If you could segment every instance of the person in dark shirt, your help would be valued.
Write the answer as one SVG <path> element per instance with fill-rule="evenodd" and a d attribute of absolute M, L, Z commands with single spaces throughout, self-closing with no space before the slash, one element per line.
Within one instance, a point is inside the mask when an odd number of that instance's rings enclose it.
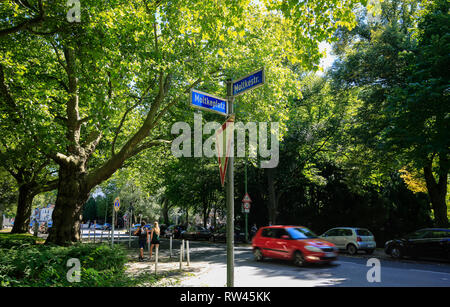
<path fill-rule="evenodd" d="M 148 231 L 145 227 L 145 223 L 144 220 L 135 232 L 134 235 L 139 237 L 139 249 L 140 247 L 139 261 L 143 261 L 144 259 L 144 250 L 146 243 L 149 239 L 149 236 Z"/>

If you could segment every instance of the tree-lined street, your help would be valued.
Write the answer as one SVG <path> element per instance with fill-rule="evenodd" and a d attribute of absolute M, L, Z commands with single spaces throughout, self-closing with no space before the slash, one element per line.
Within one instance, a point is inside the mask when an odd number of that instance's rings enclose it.
<path fill-rule="evenodd" d="M 330 261 L 338 247 L 351 253 L 361 248 L 369 253 L 387 247 L 392 257 L 433 255 L 444 263 L 450 256 L 450 93 L 450 2 L 443 0 L 312 0 L 304 1 L 258 0 L 138 0 L 84 1 L 11 0 L 0 2 L 0 265 L 0 286 L 127 286 L 156 283 L 159 277 L 126 275 L 125 265 L 136 260 L 129 255 L 136 246 L 158 245 L 159 238 L 167 234 L 177 239 L 217 238 L 223 245 L 192 241 L 192 261 L 211 261 L 210 270 L 184 282 L 232 286 L 322 286 L 448 286 L 448 265 L 381 258 L 381 282 L 368 282 L 366 259 L 341 255 L 334 265 L 298 268 L 274 259 L 254 263 L 248 246 L 236 244 L 261 237 L 258 257 L 293 258 L 301 265 L 304 261 Z M 65 278 L 69 265 L 85 277 Z M 113 231 L 118 242 L 106 239 Z"/>

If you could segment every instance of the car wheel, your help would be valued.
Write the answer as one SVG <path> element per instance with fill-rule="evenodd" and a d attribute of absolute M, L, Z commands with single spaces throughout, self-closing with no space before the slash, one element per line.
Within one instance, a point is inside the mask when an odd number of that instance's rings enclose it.
<path fill-rule="evenodd" d="M 357 249 L 355 245 L 351 244 L 348 245 L 346 251 L 347 249 L 348 254 L 353 255 L 355 255 L 357 253 Z"/>
<path fill-rule="evenodd" d="M 303 254 L 299 251 L 294 252 L 293 261 L 295 265 L 300 267 L 304 266 L 306 262 L 305 261 Z"/>
<path fill-rule="evenodd" d="M 403 255 L 402 254 L 401 250 L 397 247 L 393 247 L 391 250 L 390 254 L 392 258 L 397 259 L 401 259 Z"/>
<path fill-rule="evenodd" d="M 264 257 L 261 250 L 258 248 L 256 248 L 253 250 L 254 258 L 257 261 L 263 261 L 264 259 Z"/>

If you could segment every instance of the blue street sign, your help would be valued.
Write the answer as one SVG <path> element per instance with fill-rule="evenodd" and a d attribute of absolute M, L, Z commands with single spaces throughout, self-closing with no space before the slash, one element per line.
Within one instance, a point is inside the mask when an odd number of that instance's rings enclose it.
<path fill-rule="evenodd" d="M 259 70 L 239 79 L 235 81 L 233 81 L 232 86 L 233 92 L 233 96 L 236 96 L 253 89 L 263 85 L 265 81 L 265 79 L 264 68 L 263 68 Z"/>
<path fill-rule="evenodd" d="M 228 115 L 227 104 L 227 100 L 196 90 L 191 89 L 191 105 L 196 108 L 214 112 L 219 114 L 227 116 Z"/>
<path fill-rule="evenodd" d="M 114 210 L 117 211 L 119 210 L 120 206 L 120 200 L 118 196 L 114 201 Z"/>

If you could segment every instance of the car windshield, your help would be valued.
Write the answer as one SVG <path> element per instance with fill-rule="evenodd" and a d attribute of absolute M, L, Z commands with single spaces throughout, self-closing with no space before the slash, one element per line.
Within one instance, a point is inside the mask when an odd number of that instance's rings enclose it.
<path fill-rule="evenodd" d="M 292 239 L 304 239 L 317 238 L 317 235 L 308 229 L 303 227 L 302 228 L 298 227 L 294 228 L 288 228 L 286 229 Z"/>

